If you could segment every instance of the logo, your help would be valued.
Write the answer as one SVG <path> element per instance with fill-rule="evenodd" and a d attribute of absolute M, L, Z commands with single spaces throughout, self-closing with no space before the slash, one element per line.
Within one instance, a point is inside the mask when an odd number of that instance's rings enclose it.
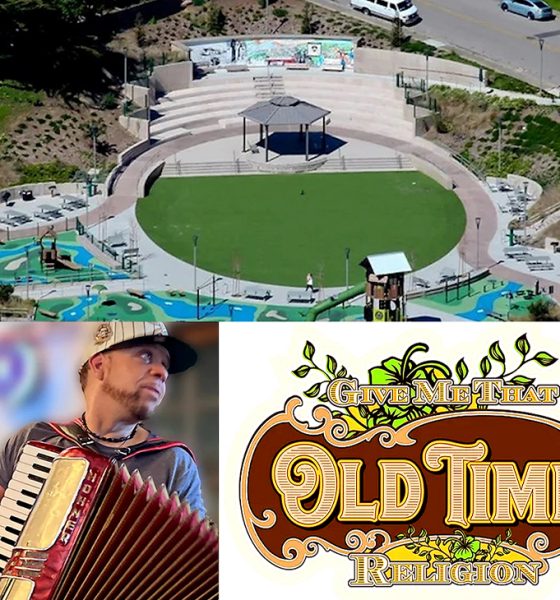
<path fill-rule="evenodd" d="M 549 561 L 560 555 L 560 422 L 541 413 L 558 402 L 560 385 L 536 378 L 558 360 L 546 350 L 534 350 L 524 333 L 505 352 L 499 340 L 492 343 L 475 364 L 457 356 L 449 362 L 433 355 L 425 342 L 411 344 L 399 355 L 376 360 L 366 374 L 352 374 L 332 354 L 320 358 L 311 340 L 304 345 L 302 363 L 291 371 L 300 381 L 307 380 L 303 393 L 286 399 L 283 411 L 272 415 L 262 423 L 247 446 L 241 469 L 240 499 L 244 525 L 257 552 L 281 570 L 303 567 L 321 551 L 336 553 L 347 560 L 349 588 L 434 584 L 461 585 L 536 585 L 549 570 Z"/>
<path fill-rule="evenodd" d="M 111 339 L 113 335 L 113 331 L 110 324 L 106 322 L 101 323 L 97 329 L 94 340 L 95 344 L 99 345 L 104 343 Z"/>

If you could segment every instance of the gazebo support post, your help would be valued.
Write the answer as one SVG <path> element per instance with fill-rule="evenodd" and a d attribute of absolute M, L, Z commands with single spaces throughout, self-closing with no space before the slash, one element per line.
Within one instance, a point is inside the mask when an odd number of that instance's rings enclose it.
<path fill-rule="evenodd" d="M 246 119 L 247 118 L 243 117 L 243 151 L 244 153 L 247 151 L 246 146 Z"/>
<path fill-rule="evenodd" d="M 269 127 L 267 124 L 265 127 L 265 162 L 268 162 L 268 143 L 269 131 Z"/>
<path fill-rule="evenodd" d="M 309 126 L 310 125 L 306 124 L 305 129 L 305 133 L 306 137 L 305 139 L 306 159 L 306 163 L 309 159 Z"/>
<path fill-rule="evenodd" d="M 299 134 L 300 138 L 303 137 L 303 126 L 301 123 L 299 126 Z"/>
<path fill-rule="evenodd" d="M 263 139 L 263 123 L 259 124 L 259 132 L 260 140 L 259 140 L 262 145 Z"/>
<path fill-rule="evenodd" d="M 323 116 L 322 121 L 322 147 L 323 155 L 326 151 L 326 121 L 325 116 Z"/>

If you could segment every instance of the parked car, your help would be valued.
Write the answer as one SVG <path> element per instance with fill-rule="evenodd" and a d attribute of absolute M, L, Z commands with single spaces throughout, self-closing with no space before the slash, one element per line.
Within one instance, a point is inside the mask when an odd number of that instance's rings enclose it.
<path fill-rule="evenodd" d="M 526 17 L 531 20 L 545 20 L 553 18 L 553 12 L 551 7 L 542 0 L 502 0 L 500 5 L 502 10 L 505 12 L 512 12 Z"/>
<path fill-rule="evenodd" d="M 355 9 L 362 11 L 364 14 L 377 16 L 394 22 L 400 20 L 403 24 L 408 25 L 417 22 L 420 18 L 416 7 L 411 0 L 350 0 L 350 6 Z"/>

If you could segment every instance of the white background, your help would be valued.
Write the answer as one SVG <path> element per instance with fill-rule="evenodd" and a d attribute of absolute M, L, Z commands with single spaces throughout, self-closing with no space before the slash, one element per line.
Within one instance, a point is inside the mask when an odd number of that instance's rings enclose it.
<path fill-rule="evenodd" d="M 262 557 L 252 544 L 242 522 L 239 500 L 240 471 L 244 453 L 253 434 L 272 413 L 281 412 L 289 396 L 300 395 L 320 378 L 310 375 L 300 380 L 290 372 L 305 363 L 302 352 L 307 339 L 316 347 L 315 361 L 324 368 L 326 355 L 331 354 L 363 383 L 367 383 L 367 370 L 390 356 L 401 357 L 411 343 L 424 342 L 430 346 L 428 353 L 414 355 L 415 362 L 429 358 L 443 361 L 453 369 L 460 358 L 464 357 L 470 370 L 467 380 L 480 374 L 478 364 L 494 341 L 499 340 L 509 366 L 518 364 L 519 356 L 514 349 L 515 339 L 525 332 L 531 345 L 530 355 L 543 350 L 560 359 L 560 328 L 554 324 L 531 323 L 483 324 L 467 323 L 425 324 L 317 323 L 302 324 L 294 323 L 220 323 L 220 595 L 223 600 L 243 598 L 273 600 L 352 598 L 360 599 L 383 598 L 447 598 L 451 592 L 454 599 L 472 598 L 473 594 L 498 599 L 557 598 L 560 591 L 560 557 L 552 560 L 550 572 L 543 576 L 537 588 L 530 586 L 395 586 L 391 588 L 349 588 L 347 582 L 352 576 L 352 563 L 346 557 L 320 550 L 317 556 L 307 559 L 300 568 L 291 571 L 278 569 Z M 560 383 L 560 362 L 546 368 L 536 366 L 522 368 L 522 375 L 537 377 L 536 383 Z M 533 412 L 560 420 L 560 407 L 536 407 Z M 560 460 L 560 448 L 551 448 L 551 460 Z M 512 443 L 530 444 L 530 440 L 512 440 Z"/>

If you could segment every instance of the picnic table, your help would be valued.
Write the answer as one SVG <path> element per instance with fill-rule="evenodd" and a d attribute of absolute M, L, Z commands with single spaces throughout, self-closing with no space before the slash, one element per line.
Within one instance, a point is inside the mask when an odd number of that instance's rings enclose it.
<path fill-rule="evenodd" d="M 61 209 L 69 210 L 71 211 L 77 209 L 84 208 L 88 206 L 88 202 L 85 200 L 83 198 L 71 195 L 62 195 L 62 202 L 60 206 Z"/>
<path fill-rule="evenodd" d="M 14 227 L 31 222 L 33 220 L 26 214 L 18 211 L 10 210 L 0 214 L 0 222 L 5 223 Z"/>

